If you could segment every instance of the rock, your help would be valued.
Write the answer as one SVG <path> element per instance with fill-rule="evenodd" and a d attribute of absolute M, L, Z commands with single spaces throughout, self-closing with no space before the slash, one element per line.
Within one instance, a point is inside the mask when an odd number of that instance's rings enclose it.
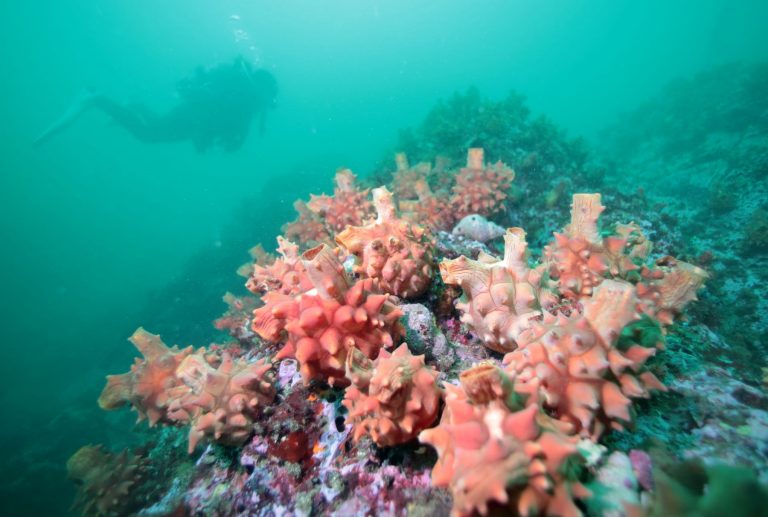
<path fill-rule="evenodd" d="M 721 368 L 710 366 L 684 378 L 675 379 L 669 387 L 693 403 L 700 414 L 700 423 L 690 431 L 694 446 L 682 452 L 685 459 L 700 459 L 709 465 L 718 461 L 733 465 L 742 465 L 755 469 L 759 474 L 761 484 L 768 481 L 768 412 L 764 408 L 763 395 L 759 390 L 732 377 L 730 373 Z"/>
<path fill-rule="evenodd" d="M 595 482 L 590 485 L 594 495 L 587 502 L 590 509 L 594 514 L 609 517 L 624 517 L 625 513 L 625 505 L 639 505 L 640 501 L 639 495 L 638 482 L 635 476 L 630 458 L 624 453 L 617 451 L 607 457 L 606 461 L 598 470 L 595 476 Z"/>
<path fill-rule="evenodd" d="M 634 449 L 629 452 L 629 458 L 632 464 L 633 470 L 640 485 L 644 490 L 649 491 L 653 490 L 653 464 L 650 455 L 644 451 Z"/>
<path fill-rule="evenodd" d="M 470 238 L 442 231 L 440 231 L 435 234 L 436 240 L 436 252 L 437 256 L 445 258 L 455 258 L 461 255 L 476 259 L 481 252 L 490 254 L 494 254 L 494 251 L 488 248 L 485 244 Z"/>
<path fill-rule="evenodd" d="M 447 371 L 455 361 L 455 353 L 445 336 L 436 323 L 434 317 L 428 308 L 420 304 L 404 304 L 399 306 L 404 314 L 401 320 L 406 330 L 406 341 L 411 351 L 417 355 L 425 354 L 428 362 L 435 363 L 440 371 Z"/>

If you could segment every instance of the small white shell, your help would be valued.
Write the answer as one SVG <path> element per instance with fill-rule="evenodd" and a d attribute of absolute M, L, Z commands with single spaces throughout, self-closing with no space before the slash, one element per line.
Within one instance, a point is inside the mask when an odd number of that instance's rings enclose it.
<path fill-rule="evenodd" d="M 484 243 L 495 238 L 501 237 L 505 234 L 505 230 L 500 226 L 490 221 L 478 214 L 472 214 L 463 218 L 453 229 L 452 234 L 456 236 L 463 236 L 476 241 Z"/>

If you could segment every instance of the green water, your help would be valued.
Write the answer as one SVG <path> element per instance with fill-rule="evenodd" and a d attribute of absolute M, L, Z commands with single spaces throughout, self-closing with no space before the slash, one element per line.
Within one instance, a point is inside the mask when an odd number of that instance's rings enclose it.
<path fill-rule="evenodd" d="M 768 3 L 711 1 L 386 2 L 358 1 L 333 2 L 169 1 L 102 2 L 77 0 L 66 2 L 3 2 L 0 6 L 0 208 L 2 348 L 2 490 L 3 514 L 64 513 L 73 495 L 62 464 L 84 442 L 125 445 L 131 416 L 102 415 L 94 404 L 106 373 L 124 371 L 133 353 L 124 340 L 139 324 L 162 334 L 167 342 L 204 345 L 215 335 L 207 323 L 224 309 L 219 296 L 242 283 L 233 270 L 247 259 L 246 249 L 260 240 L 269 245 L 283 222 L 292 217 L 292 200 L 329 188 L 333 171 L 344 164 L 365 177 L 395 145 L 399 128 L 417 125 L 437 100 L 473 85 L 492 98 L 502 98 L 512 88 L 526 95 L 532 111 L 545 114 L 570 133 L 587 137 L 599 153 L 598 132 L 622 112 L 634 109 L 669 81 L 722 63 L 768 59 Z M 278 107 L 270 114 L 263 137 L 252 131 L 244 147 L 233 154 L 216 151 L 199 154 L 190 143 L 148 145 L 137 141 L 98 111 L 86 113 L 72 128 L 40 149 L 30 143 L 85 87 L 124 101 L 141 101 L 161 111 L 175 104 L 175 83 L 197 68 L 231 61 L 238 54 L 273 72 L 279 84 Z"/>

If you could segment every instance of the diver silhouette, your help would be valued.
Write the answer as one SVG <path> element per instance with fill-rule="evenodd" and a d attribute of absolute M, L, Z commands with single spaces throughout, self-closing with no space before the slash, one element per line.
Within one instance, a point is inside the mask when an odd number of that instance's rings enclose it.
<path fill-rule="evenodd" d="M 52 124 L 34 141 L 35 145 L 43 144 L 70 126 L 83 113 L 92 108 L 101 110 L 140 141 L 148 143 L 191 141 L 198 151 L 203 152 L 212 147 L 218 146 L 229 152 L 239 149 L 247 137 L 253 120 L 258 119 L 260 133 L 263 133 L 267 111 L 275 106 L 277 84 L 273 75 L 264 69 L 255 69 L 243 57 L 237 57 L 232 64 L 224 64 L 208 69 L 198 68 L 193 76 L 179 82 L 177 88 L 181 101 L 165 114 L 154 113 L 144 105 L 128 105 L 122 104 L 102 94 L 89 92 L 81 94 L 62 117 Z"/>

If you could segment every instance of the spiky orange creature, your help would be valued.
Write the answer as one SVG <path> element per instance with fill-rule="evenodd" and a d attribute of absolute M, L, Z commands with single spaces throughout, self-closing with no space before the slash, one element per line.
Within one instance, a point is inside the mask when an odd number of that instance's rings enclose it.
<path fill-rule="evenodd" d="M 396 153 L 395 157 L 396 169 L 392 181 L 392 190 L 397 200 L 409 200 L 417 197 L 418 192 L 415 188 L 416 183 L 426 181 L 430 173 L 432 168 L 430 163 L 424 162 L 419 163 L 412 167 L 409 164 L 407 157 L 404 153 Z"/>
<path fill-rule="evenodd" d="M 285 236 L 288 240 L 303 243 L 324 243 L 331 242 L 331 235 L 320 215 L 310 210 L 304 201 L 298 200 L 294 204 L 294 208 L 299 214 L 296 220 L 284 225 L 282 229 Z"/>
<path fill-rule="evenodd" d="M 159 422 L 169 422 L 168 416 L 169 394 L 173 388 L 180 386 L 181 382 L 175 375 L 176 370 L 183 360 L 193 352 L 192 346 L 181 350 L 176 346 L 168 348 L 158 336 L 139 328 L 130 338 L 131 343 L 142 353 L 143 359 L 136 359 L 129 372 L 123 374 L 107 376 L 107 383 L 98 400 L 99 405 L 102 409 L 111 410 L 130 404 L 138 413 L 138 420 L 148 419 L 150 427 Z"/>
<path fill-rule="evenodd" d="M 627 253 L 630 258 L 644 260 L 648 258 L 653 249 L 653 242 L 649 240 L 640 226 L 633 222 L 626 224 L 617 224 L 615 231 L 618 236 L 626 240 Z"/>
<path fill-rule="evenodd" d="M 696 293 L 703 285 L 709 275 L 702 269 L 686 262 L 676 260 L 672 257 L 664 257 L 657 262 L 658 267 L 654 269 L 644 268 L 641 273 L 643 280 L 637 286 L 637 291 L 641 301 L 641 311 L 655 318 L 663 325 L 671 325 L 676 316 L 680 315 L 687 304 L 697 299 Z"/>
<path fill-rule="evenodd" d="M 420 432 L 419 440 L 435 447 L 439 457 L 432 471 L 432 485 L 449 488 L 453 496 L 453 516 L 487 515 L 492 505 L 499 506 L 517 515 L 533 516 L 542 515 L 576 517 L 582 515 L 573 499 L 589 497 L 589 491 L 574 479 L 575 468 L 580 461 L 576 445 L 578 438 L 567 435 L 568 426 L 545 416 L 535 404 L 524 408 L 508 395 L 511 390 L 510 383 L 501 370 L 486 364 L 462 373 L 462 387 L 446 385 L 446 405 L 439 426 Z"/>
<path fill-rule="evenodd" d="M 616 347 L 620 333 L 625 326 L 639 317 L 636 311 L 638 300 L 633 285 L 623 282 L 605 279 L 595 290 L 592 297 L 582 300 L 583 313 L 579 314 L 553 316 L 545 311 L 543 322 L 534 326 L 519 337 L 520 348 L 504 356 L 506 371 L 514 381 L 516 390 L 528 397 L 528 404 L 539 404 L 551 412 L 559 419 L 573 426 L 576 431 L 596 441 L 608 426 L 619 430 L 631 420 L 631 398 L 649 398 L 650 391 L 666 389 L 652 373 L 644 370 L 643 365 L 657 349 L 634 345 L 623 351 Z"/>
<path fill-rule="evenodd" d="M 213 322 L 215 328 L 222 330 L 226 330 L 230 335 L 236 339 L 246 338 L 252 336 L 249 325 L 253 310 L 257 307 L 258 301 L 255 297 L 249 296 L 238 297 L 228 291 L 221 299 L 227 304 L 227 311 Z"/>
<path fill-rule="evenodd" d="M 237 274 L 245 278 L 250 278 L 253 272 L 254 265 L 265 265 L 274 262 L 276 257 L 266 251 L 261 244 L 252 247 L 249 251 L 249 255 L 251 256 L 251 261 L 240 266 L 237 270 Z"/>
<path fill-rule="evenodd" d="M 77 495 L 72 508 L 80 510 L 83 516 L 115 516 L 132 514 L 135 509 L 131 507 L 135 502 L 134 498 L 136 489 L 146 472 L 147 461 L 125 450 L 117 455 L 105 451 L 102 446 L 87 445 L 81 448 L 69 458 L 66 465 L 68 476 L 78 484 Z"/>
<path fill-rule="evenodd" d="M 345 366 L 347 355 L 352 349 L 358 349 L 370 358 L 376 357 L 381 349 L 391 347 L 402 332 L 398 319 L 403 313 L 389 301 L 389 295 L 380 292 L 374 279 L 362 279 L 350 284 L 338 259 L 329 247 L 321 245 L 302 254 L 304 266 L 314 287 L 311 291 L 294 296 L 271 292 L 264 296 L 265 306 L 254 311 L 253 330 L 266 339 L 274 341 L 286 340 L 276 359 L 291 357 L 297 359 L 304 382 L 315 379 L 324 380 L 333 385 L 346 385 Z"/>
<path fill-rule="evenodd" d="M 250 363 L 240 359 L 233 360 L 228 353 L 224 353 L 218 367 L 214 368 L 202 353 L 196 353 L 185 358 L 177 369 L 176 375 L 185 385 L 181 388 L 176 388 L 177 394 L 169 405 L 169 416 L 173 419 L 182 422 L 191 422 L 188 440 L 189 454 L 193 452 L 200 439 L 207 436 L 218 442 L 230 445 L 239 445 L 245 442 L 252 431 L 253 422 L 260 411 L 274 400 L 275 394 L 274 381 L 270 363 L 260 360 Z"/>
<path fill-rule="evenodd" d="M 423 294 L 430 285 L 434 266 L 432 244 L 422 227 L 408 222 L 397 217 L 392 194 L 384 187 L 373 189 L 373 201 L 378 215 L 375 221 L 365 226 L 351 226 L 336 236 L 336 242 L 359 259 L 354 270 L 363 277 L 377 279 L 381 288 L 386 292 L 404 298 L 412 298 Z"/>
<path fill-rule="evenodd" d="M 504 207 L 504 202 L 515 175 L 514 171 L 501 162 L 488 166 L 484 162 L 484 151 L 480 148 L 472 148 L 468 150 L 467 166 L 461 169 L 456 176 L 452 197 L 450 202 L 455 218 L 459 220 L 468 215 L 477 214 L 488 217 L 501 211 Z"/>
<path fill-rule="evenodd" d="M 426 227 L 434 231 L 443 231 L 450 230 L 456 220 L 452 210 L 446 209 L 445 202 L 433 193 L 426 181 L 422 178 L 414 182 L 412 189 L 416 195 L 417 199 L 400 199 L 398 205 L 404 219 Z"/>
<path fill-rule="evenodd" d="M 368 359 L 359 350 L 354 350 L 347 356 L 347 372 L 352 384 L 346 391 L 343 403 L 349 412 L 346 422 L 354 425 L 354 439 L 358 440 L 362 435 L 369 435 L 378 446 L 392 446 L 404 443 L 416 437 L 420 431 L 432 425 L 437 419 L 441 392 L 437 384 L 438 372 L 424 364 L 424 356 L 413 356 L 404 342 L 391 354 L 383 349 L 375 361 Z"/>
<path fill-rule="evenodd" d="M 285 294 L 297 294 L 312 288 L 301 261 L 297 245 L 281 236 L 277 236 L 278 246 L 277 250 L 280 256 L 270 264 L 266 265 L 254 264 L 252 273 L 247 281 L 246 286 L 250 291 L 256 294 L 263 294 L 267 292 L 279 292 Z"/>
<path fill-rule="evenodd" d="M 524 231 L 519 228 L 509 228 L 505 235 L 505 254 L 502 261 L 483 253 L 476 262 L 464 256 L 451 260 L 445 260 L 440 263 L 440 270 L 444 283 L 451 285 L 459 285 L 463 291 L 463 295 L 456 307 L 462 314 L 461 321 L 471 327 L 489 348 L 498 352 L 505 353 L 515 349 L 520 334 L 530 327 L 531 323 L 540 317 L 542 303 L 546 305 L 555 301 L 554 295 L 541 287 L 541 275 L 539 271 L 530 269 L 527 263 L 527 244 Z"/>
<path fill-rule="evenodd" d="M 360 225 L 373 214 L 373 207 L 368 199 L 368 190 L 359 190 L 355 184 L 355 176 L 350 169 L 341 169 L 336 173 L 335 180 L 336 186 L 333 196 L 321 195 L 311 195 L 310 201 L 307 203 L 307 207 L 321 218 L 331 234 L 340 232 L 350 225 Z"/>
<path fill-rule="evenodd" d="M 544 248 L 545 260 L 551 277 L 557 280 L 559 292 L 567 297 L 578 298 L 590 296 L 594 288 L 606 277 L 614 278 L 625 276 L 627 272 L 639 269 L 626 251 L 628 237 L 617 236 L 601 237 L 598 224 L 600 215 L 605 208 L 601 203 L 601 194 L 574 194 L 571 213 L 571 222 L 566 227 L 563 233 L 555 233 L 555 242 Z"/>

